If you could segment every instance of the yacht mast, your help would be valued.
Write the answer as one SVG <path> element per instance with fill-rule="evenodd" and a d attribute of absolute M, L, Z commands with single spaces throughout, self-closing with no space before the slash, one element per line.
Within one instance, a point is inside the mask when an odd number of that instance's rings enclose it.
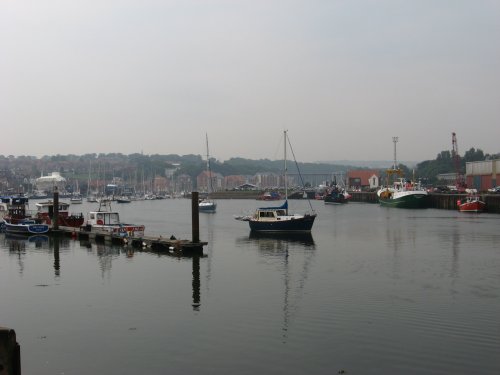
<path fill-rule="evenodd" d="M 284 130 L 284 177 L 285 197 L 285 201 L 287 202 L 288 196 L 287 185 L 288 187 L 287 178 L 287 130 Z M 286 214 L 288 215 L 288 205 L 287 203 Z"/>

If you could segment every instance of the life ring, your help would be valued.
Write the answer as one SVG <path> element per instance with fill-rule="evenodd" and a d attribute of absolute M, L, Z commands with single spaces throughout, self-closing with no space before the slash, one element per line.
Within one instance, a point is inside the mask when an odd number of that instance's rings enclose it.
<path fill-rule="evenodd" d="M 98 219 L 97 222 L 98 225 L 103 225 L 104 223 L 102 219 Z"/>

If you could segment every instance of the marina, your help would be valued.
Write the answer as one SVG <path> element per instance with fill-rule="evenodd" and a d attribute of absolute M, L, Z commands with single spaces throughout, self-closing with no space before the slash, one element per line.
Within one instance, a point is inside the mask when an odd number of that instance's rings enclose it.
<path fill-rule="evenodd" d="M 498 268 L 500 264 L 498 225 L 500 216 L 496 214 L 465 215 L 457 210 L 425 209 L 396 209 L 375 204 L 352 202 L 346 205 L 326 205 L 321 201 L 311 202 L 319 215 L 310 234 L 254 234 L 233 219 L 233 215 L 254 208 L 256 201 L 249 199 L 219 200 L 216 215 L 199 215 L 200 240 L 207 243 L 202 256 L 187 256 L 175 252 L 61 236 L 18 238 L 0 234 L 0 288 L 2 325 L 15 329 L 20 348 L 23 373 L 51 374 L 58 373 L 87 374 L 105 369 L 109 374 L 162 373 L 181 374 L 286 373 L 296 375 L 307 373 L 326 374 L 337 373 L 446 374 L 497 374 L 500 370 L 497 354 L 500 350 L 497 332 L 500 304 Z M 173 235 L 177 238 L 191 238 L 191 201 L 187 199 L 141 201 L 119 206 L 121 216 L 132 222 L 144 224 L 146 236 Z M 78 208 L 85 212 L 93 210 L 96 205 L 83 202 Z"/>

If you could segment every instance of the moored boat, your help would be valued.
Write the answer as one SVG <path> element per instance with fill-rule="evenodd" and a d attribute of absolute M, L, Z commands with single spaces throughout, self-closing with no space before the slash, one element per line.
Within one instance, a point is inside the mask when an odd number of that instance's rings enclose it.
<path fill-rule="evenodd" d="M 50 227 L 46 224 L 43 224 L 33 219 L 29 218 L 15 220 L 4 218 L 5 222 L 5 233 L 26 234 L 41 234 L 48 233 Z"/>
<path fill-rule="evenodd" d="M 131 203 L 131 201 L 130 197 L 126 196 L 122 196 L 116 199 L 117 204 L 118 203 Z"/>
<path fill-rule="evenodd" d="M 457 203 L 458 210 L 461 212 L 483 212 L 486 208 L 486 203 L 480 199 L 481 198 L 477 195 L 468 195 L 465 200 L 458 200 Z"/>
<path fill-rule="evenodd" d="M 387 169 L 387 175 L 389 180 L 394 176 L 399 176 L 394 178 L 393 186 L 382 187 L 377 192 L 379 202 L 382 206 L 402 208 L 425 208 L 429 207 L 429 196 L 427 191 L 422 187 L 420 182 L 408 180 L 402 177 L 402 170 L 399 168 L 396 157 L 396 144 L 398 140 L 398 137 L 393 137 L 394 147 L 394 163 L 392 169 Z"/>
<path fill-rule="evenodd" d="M 73 227 L 80 227 L 84 223 L 85 219 L 83 213 L 69 213 L 69 204 L 64 202 L 59 201 L 58 208 L 58 225 L 62 226 Z M 54 202 L 51 200 L 48 201 L 36 203 L 37 210 L 35 214 L 36 218 L 40 219 L 46 224 L 51 225 L 53 220 L 54 212 Z"/>
<path fill-rule="evenodd" d="M 12 199 L 9 203 L 7 215 L 4 216 L 4 229 L 6 233 L 24 234 L 41 234 L 49 232 L 49 226 L 40 221 L 42 220 L 32 217 L 28 210 L 28 198 L 22 197 Z"/>
<path fill-rule="evenodd" d="M 351 197 L 351 195 L 346 192 L 345 189 L 341 188 L 337 186 L 333 186 L 332 188 L 327 191 L 323 198 L 325 204 L 343 204 L 348 203 L 348 202 Z"/>
<path fill-rule="evenodd" d="M 208 192 L 206 197 L 199 199 L 198 204 L 198 208 L 199 212 L 210 213 L 215 213 L 216 211 L 217 205 L 216 201 L 210 198 L 210 195 L 213 190 L 213 185 L 211 169 L 210 165 L 210 161 L 208 143 L 208 135 L 206 135 L 206 144 L 207 156 L 206 173 L 208 178 L 207 185 L 207 190 Z"/>
<path fill-rule="evenodd" d="M 98 210 L 89 212 L 87 221 L 85 223 L 85 229 L 92 232 L 112 234 L 124 237 L 144 237 L 145 225 L 140 225 L 124 223 L 120 221 L 119 213 L 111 210 L 110 202 L 106 203 L 100 204 Z"/>
<path fill-rule="evenodd" d="M 70 203 L 73 204 L 81 204 L 83 202 L 83 198 L 82 198 L 81 194 L 78 193 L 74 193 L 70 198 Z"/>
<path fill-rule="evenodd" d="M 260 232 L 307 232 L 311 231 L 314 222 L 317 215 L 310 206 L 312 213 L 297 214 L 289 212 L 288 204 L 287 171 L 286 160 L 287 162 L 286 146 L 289 141 L 286 129 L 284 132 L 284 167 L 285 199 L 284 203 L 279 206 L 257 208 L 253 215 L 248 215 L 236 216 L 235 219 L 248 222 L 251 231 Z"/>
<path fill-rule="evenodd" d="M 280 193 L 275 191 L 266 191 L 257 197 L 257 200 L 271 201 L 280 200 L 282 199 L 282 197 Z"/>
<path fill-rule="evenodd" d="M 378 190 L 377 194 L 379 201 L 382 206 L 402 208 L 425 208 L 429 207 L 429 199 L 428 192 L 422 188 L 419 182 L 414 182 L 408 181 L 403 178 L 401 178 L 394 182 L 393 186 L 389 187 L 384 187 Z"/>

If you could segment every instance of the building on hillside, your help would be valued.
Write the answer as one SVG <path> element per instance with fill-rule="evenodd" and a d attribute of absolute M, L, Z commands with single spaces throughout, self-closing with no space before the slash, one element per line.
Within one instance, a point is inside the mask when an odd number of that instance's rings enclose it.
<path fill-rule="evenodd" d="M 500 158 L 495 160 L 491 160 L 472 162 L 466 162 L 466 183 L 468 188 L 473 188 L 479 191 L 485 191 L 496 186 L 500 185 Z"/>
<path fill-rule="evenodd" d="M 55 185 L 58 189 L 61 193 L 65 190 L 66 182 L 66 178 L 62 177 L 59 172 L 53 172 L 49 175 L 40 177 L 36 179 L 35 184 L 37 190 L 42 191 L 49 194 L 53 192 Z"/>
<path fill-rule="evenodd" d="M 242 185 L 247 181 L 245 177 L 241 175 L 232 175 L 224 177 L 224 184 L 225 190 L 233 190 Z"/>
<path fill-rule="evenodd" d="M 265 172 L 263 173 L 259 173 L 255 174 L 254 179 L 253 177 L 254 184 L 261 188 L 261 189 L 272 188 L 276 188 L 282 185 L 281 182 L 281 176 L 278 175 L 274 173 L 269 172 Z"/>
<path fill-rule="evenodd" d="M 175 181 L 174 192 L 177 193 L 182 193 L 184 194 L 193 191 L 193 182 L 190 176 L 186 174 L 183 174 L 176 177 Z"/>
<path fill-rule="evenodd" d="M 209 192 L 209 182 L 211 176 L 211 180 L 210 191 L 218 191 L 223 190 L 224 177 L 219 173 L 210 172 L 206 171 L 202 171 L 197 177 L 197 187 L 198 191 L 203 192 Z"/>
<path fill-rule="evenodd" d="M 380 174 L 378 170 L 351 170 L 347 172 L 347 185 L 349 189 L 356 190 L 366 190 L 378 188 L 380 185 Z"/>

